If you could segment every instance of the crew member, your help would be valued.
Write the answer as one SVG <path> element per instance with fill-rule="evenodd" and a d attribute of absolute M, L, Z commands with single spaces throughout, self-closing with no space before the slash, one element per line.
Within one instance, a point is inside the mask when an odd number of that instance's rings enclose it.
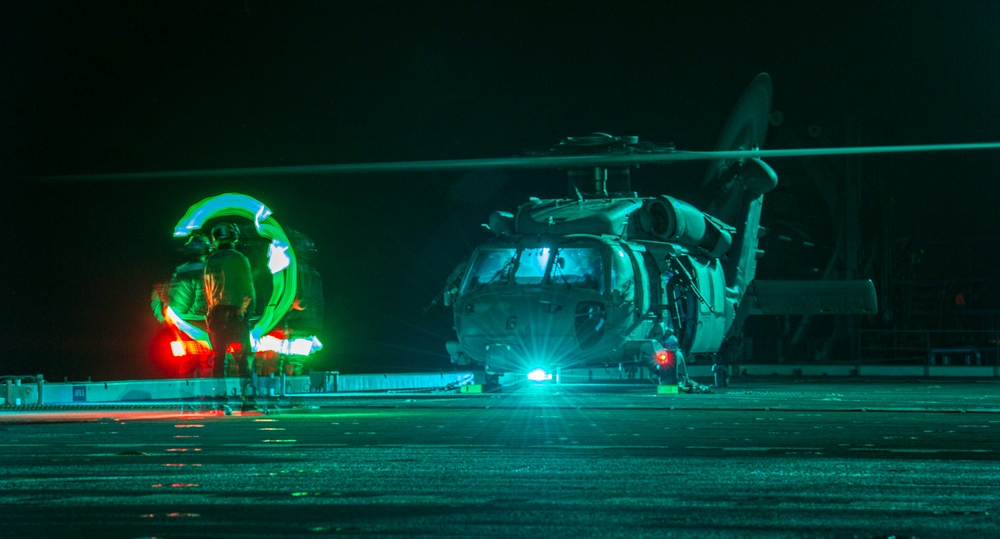
<path fill-rule="evenodd" d="M 203 275 L 204 291 L 207 303 L 207 313 L 205 319 L 214 354 L 213 373 L 216 378 L 225 377 L 228 371 L 227 352 L 231 352 L 232 359 L 236 364 L 237 374 L 242 377 L 249 376 L 247 359 L 251 349 L 249 325 L 247 319 L 248 314 L 253 312 L 255 300 L 253 277 L 248 259 L 234 248 L 239 239 L 239 229 L 232 223 L 221 223 L 213 228 L 211 233 L 215 251 L 206 258 Z"/>
<path fill-rule="evenodd" d="M 301 338 L 311 339 L 322 331 L 325 303 L 321 275 L 312 265 L 316 249 L 314 242 L 303 234 L 293 231 L 292 240 L 298 263 L 296 296 L 292 307 L 282 320 L 285 336 L 290 341 Z M 284 370 L 287 374 L 302 375 L 304 356 L 294 356 L 285 359 Z"/>
<path fill-rule="evenodd" d="M 282 341 L 277 349 L 257 350 L 255 366 L 259 375 L 267 375 L 280 372 L 290 375 L 303 375 L 305 361 L 323 347 L 317 338 L 322 329 L 325 306 L 321 274 L 311 265 L 316 252 L 315 243 L 304 234 L 293 230 L 289 235 L 295 253 L 297 264 L 297 275 L 294 301 L 290 309 L 275 328 L 267 335 Z M 305 353 L 288 345 L 301 340 L 313 341 L 313 346 Z"/>
<path fill-rule="evenodd" d="M 662 337 L 663 341 L 662 346 L 673 355 L 673 365 L 670 366 L 671 373 L 664 373 L 668 379 L 672 379 L 682 385 L 687 382 L 687 375 L 685 358 L 680 346 L 679 341 L 672 328 L 666 328 Z"/>
<path fill-rule="evenodd" d="M 204 261 L 211 249 L 211 242 L 208 237 L 200 233 L 190 235 L 182 250 L 186 260 L 175 269 L 169 282 L 162 285 L 157 285 L 152 296 L 151 305 L 157 319 L 170 327 L 176 340 L 185 344 L 185 352 L 178 367 L 178 374 L 182 377 L 206 377 L 212 375 L 211 352 L 207 347 L 194 340 L 167 317 L 166 312 L 168 307 L 183 321 L 203 329 L 207 308 L 203 284 L 203 275 Z"/>

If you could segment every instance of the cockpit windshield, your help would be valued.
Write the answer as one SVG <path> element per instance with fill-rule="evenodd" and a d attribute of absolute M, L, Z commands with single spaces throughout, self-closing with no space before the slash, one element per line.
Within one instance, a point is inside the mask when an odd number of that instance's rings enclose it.
<path fill-rule="evenodd" d="M 551 247 L 524 248 L 484 248 L 479 250 L 473 262 L 463 291 L 470 291 L 486 285 L 512 283 L 518 285 L 564 284 L 572 288 L 581 287 L 604 293 L 604 266 L 599 246 Z"/>
<path fill-rule="evenodd" d="M 507 283 L 510 271 L 516 259 L 517 252 L 515 248 L 485 248 L 479 250 L 471 266 L 470 273 L 466 281 L 465 290 L 473 290 L 494 283 Z"/>
<path fill-rule="evenodd" d="M 515 284 L 524 285 L 531 285 L 542 284 L 547 270 L 551 252 L 550 248 L 544 247 L 545 248 L 522 249 L 514 278 Z"/>

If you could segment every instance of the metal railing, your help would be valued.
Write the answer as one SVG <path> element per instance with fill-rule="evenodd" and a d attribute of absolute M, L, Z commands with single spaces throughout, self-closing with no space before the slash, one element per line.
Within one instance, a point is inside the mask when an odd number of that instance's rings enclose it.
<path fill-rule="evenodd" d="M 962 366 L 1000 366 L 1000 330 L 861 330 L 860 357 L 865 362 L 877 362 L 894 364 Z"/>

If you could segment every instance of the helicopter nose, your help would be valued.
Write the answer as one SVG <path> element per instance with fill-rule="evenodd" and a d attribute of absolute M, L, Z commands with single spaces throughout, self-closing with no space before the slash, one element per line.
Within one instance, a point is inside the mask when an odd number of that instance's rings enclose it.
<path fill-rule="evenodd" d="M 542 364 L 553 367 L 573 363 L 585 348 L 592 346 L 596 335 L 602 328 L 603 305 L 595 301 L 582 301 L 567 295 L 549 294 L 541 298 L 522 291 L 479 297 L 462 307 L 456 325 L 461 342 L 468 353 L 478 360 L 504 370 L 521 370 Z"/>
<path fill-rule="evenodd" d="M 461 333 L 467 336 L 512 337 L 529 337 L 535 334 L 559 335 L 568 329 L 567 325 L 572 322 L 572 316 L 567 320 L 562 315 L 567 311 L 561 302 L 542 302 L 526 300 L 522 298 L 497 299 L 471 302 L 462 308 L 459 323 Z"/>

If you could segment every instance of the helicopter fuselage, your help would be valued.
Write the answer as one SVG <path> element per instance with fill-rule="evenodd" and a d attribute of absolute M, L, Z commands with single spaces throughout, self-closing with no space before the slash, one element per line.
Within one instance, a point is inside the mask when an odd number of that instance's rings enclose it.
<path fill-rule="evenodd" d="M 463 274 L 451 286 L 448 303 L 453 305 L 457 340 L 447 345 L 454 364 L 482 365 L 495 372 L 527 372 L 537 367 L 547 370 L 626 363 L 650 364 L 672 334 L 683 354 L 717 352 L 734 319 L 733 297 L 726 293 L 726 276 L 719 256 L 730 247 L 732 229 L 682 201 L 662 196 L 567 200 L 533 200 L 521 206 L 516 215 L 497 212 L 490 218 L 490 228 L 498 235 L 475 249 Z"/>

